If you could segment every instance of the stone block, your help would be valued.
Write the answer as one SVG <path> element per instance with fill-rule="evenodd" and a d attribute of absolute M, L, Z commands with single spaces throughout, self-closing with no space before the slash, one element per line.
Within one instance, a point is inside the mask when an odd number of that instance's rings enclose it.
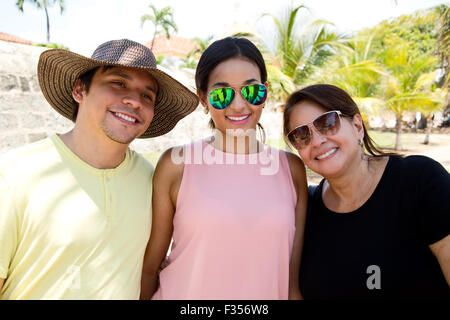
<path fill-rule="evenodd" d="M 5 132 L 17 129 L 18 127 L 18 120 L 16 115 L 12 114 L 4 113 L 0 113 L 0 132 Z"/>
<path fill-rule="evenodd" d="M 47 137 L 47 133 L 43 132 L 39 133 L 32 133 L 28 134 L 28 141 L 31 143 L 40 140 L 45 139 Z"/>
<path fill-rule="evenodd" d="M 2 135 L 2 137 L 0 140 L 0 153 L 4 153 L 4 152 L 21 146 L 26 144 L 26 138 L 24 134 L 14 133 L 15 134 Z"/>
<path fill-rule="evenodd" d="M 38 79 L 36 75 L 34 75 L 29 78 L 29 82 L 31 85 L 32 90 L 35 92 L 41 92 L 40 85 L 39 87 Z"/>
<path fill-rule="evenodd" d="M 26 109 L 33 113 L 45 113 L 49 112 L 53 110 L 51 106 L 48 103 L 42 94 L 43 93 L 38 93 L 34 92 L 26 95 L 25 96 L 26 105 L 24 109 Z"/>
<path fill-rule="evenodd" d="M 20 119 L 23 128 L 32 129 L 45 127 L 45 123 L 44 116 L 40 114 L 23 114 Z"/>
<path fill-rule="evenodd" d="M 45 115 L 45 120 L 48 131 L 52 132 L 63 133 L 68 131 L 73 128 L 73 122 L 60 115 L 49 106 L 48 105 L 49 110 Z"/>
<path fill-rule="evenodd" d="M 0 112 L 10 111 L 15 109 L 14 106 L 17 99 L 15 95 L 13 95 L 6 93 L 0 93 Z"/>
<path fill-rule="evenodd" d="M 0 91 L 10 91 L 14 89 L 18 89 L 19 87 L 17 77 L 13 75 L 9 74 L 4 74 L 0 75 Z"/>
<path fill-rule="evenodd" d="M 26 77 L 20 76 L 19 79 L 22 91 L 25 92 L 31 91 L 30 90 L 30 88 L 28 80 Z"/>

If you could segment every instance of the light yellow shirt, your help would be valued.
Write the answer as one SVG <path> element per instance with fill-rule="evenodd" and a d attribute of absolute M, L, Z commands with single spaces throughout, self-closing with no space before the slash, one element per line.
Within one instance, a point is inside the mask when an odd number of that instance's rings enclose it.
<path fill-rule="evenodd" d="M 0 299 L 138 299 L 143 258 L 151 227 L 151 199 L 153 166 L 139 154 L 128 148 L 125 159 L 117 168 L 104 170 L 94 168 L 79 159 L 62 141 L 56 134 L 46 139 L 12 151 L 0 157 L 0 278 L 7 278 L 0 293 Z"/>

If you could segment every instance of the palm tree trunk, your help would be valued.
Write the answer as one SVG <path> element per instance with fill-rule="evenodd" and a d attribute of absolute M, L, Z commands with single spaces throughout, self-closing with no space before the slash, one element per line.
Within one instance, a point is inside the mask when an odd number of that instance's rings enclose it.
<path fill-rule="evenodd" d="M 154 43 L 156 35 L 156 33 L 153 37 L 151 44 L 150 50 L 151 49 L 152 50 Z"/>
<path fill-rule="evenodd" d="M 400 114 L 396 114 L 396 140 L 394 149 L 396 150 L 400 150 L 401 148 L 401 138 L 400 140 L 401 135 L 402 119 L 402 115 Z"/>
<path fill-rule="evenodd" d="M 429 116 L 427 117 L 426 128 L 426 133 L 425 138 L 423 144 L 427 145 L 429 143 L 430 133 L 431 135 L 432 121 L 431 116 Z"/>
<path fill-rule="evenodd" d="M 49 18 L 48 11 L 46 5 L 45 6 L 44 4 L 45 13 L 46 13 L 47 29 L 47 43 L 50 43 L 50 31 Z M 45 2 L 43 3 L 45 4 Z"/>
<path fill-rule="evenodd" d="M 158 33 L 158 25 L 155 24 L 155 29 L 153 37 L 151 44 L 151 49 L 150 47 L 151 51 L 153 48 L 155 39 Z"/>

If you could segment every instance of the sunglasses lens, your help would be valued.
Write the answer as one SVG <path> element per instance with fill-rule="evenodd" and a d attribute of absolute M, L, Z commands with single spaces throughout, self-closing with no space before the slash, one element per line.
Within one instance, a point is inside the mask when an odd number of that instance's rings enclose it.
<path fill-rule="evenodd" d="M 336 134 L 340 128 L 340 121 L 339 116 L 337 112 L 328 112 L 330 113 L 326 113 L 314 120 L 313 124 L 318 131 L 323 135 L 328 136 Z"/>
<path fill-rule="evenodd" d="M 243 96 L 250 104 L 255 105 L 260 105 L 264 103 L 267 97 L 267 88 L 262 84 L 252 84 L 254 85 L 249 85 L 242 88 L 242 94 Z"/>
<path fill-rule="evenodd" d="M 309 128 L 306 124 L 295 129 L 291 132 L 289 133 L 288 138 L 289 142 L 297 149 L 301 149 L 305 147 L 309 144 L 311 137 L 311 133 Z"/>
<path fill-rule="evenodd" d="M 210 103 L 214 108 L 219 109 L 224 109 L 228 107 L 231 103 L 235 95 L 234 89 L 230 88 L 218 88 L 213 90 L 212 90 L 209 95 Z"/>

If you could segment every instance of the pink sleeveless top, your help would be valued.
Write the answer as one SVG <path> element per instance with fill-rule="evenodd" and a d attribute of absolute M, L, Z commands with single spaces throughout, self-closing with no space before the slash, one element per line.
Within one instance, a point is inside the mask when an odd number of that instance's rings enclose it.
<path fill-rule="evenodd" d="M 160 274 L 160 287 L 151 299 L 215 299 L 219 300 L 242 299 L 288 299 L 289 266 L 295 230 L 295 209 L 297 198 L 285 152 L 266 146 L 263 152 L 255 154 L 239 154 L 225 153 L 214 148 L 204 141 L 198 141 L 184 147 L 184 171 L 178 195 L 174 222 L 173 242 L 168 265 Z"/>

